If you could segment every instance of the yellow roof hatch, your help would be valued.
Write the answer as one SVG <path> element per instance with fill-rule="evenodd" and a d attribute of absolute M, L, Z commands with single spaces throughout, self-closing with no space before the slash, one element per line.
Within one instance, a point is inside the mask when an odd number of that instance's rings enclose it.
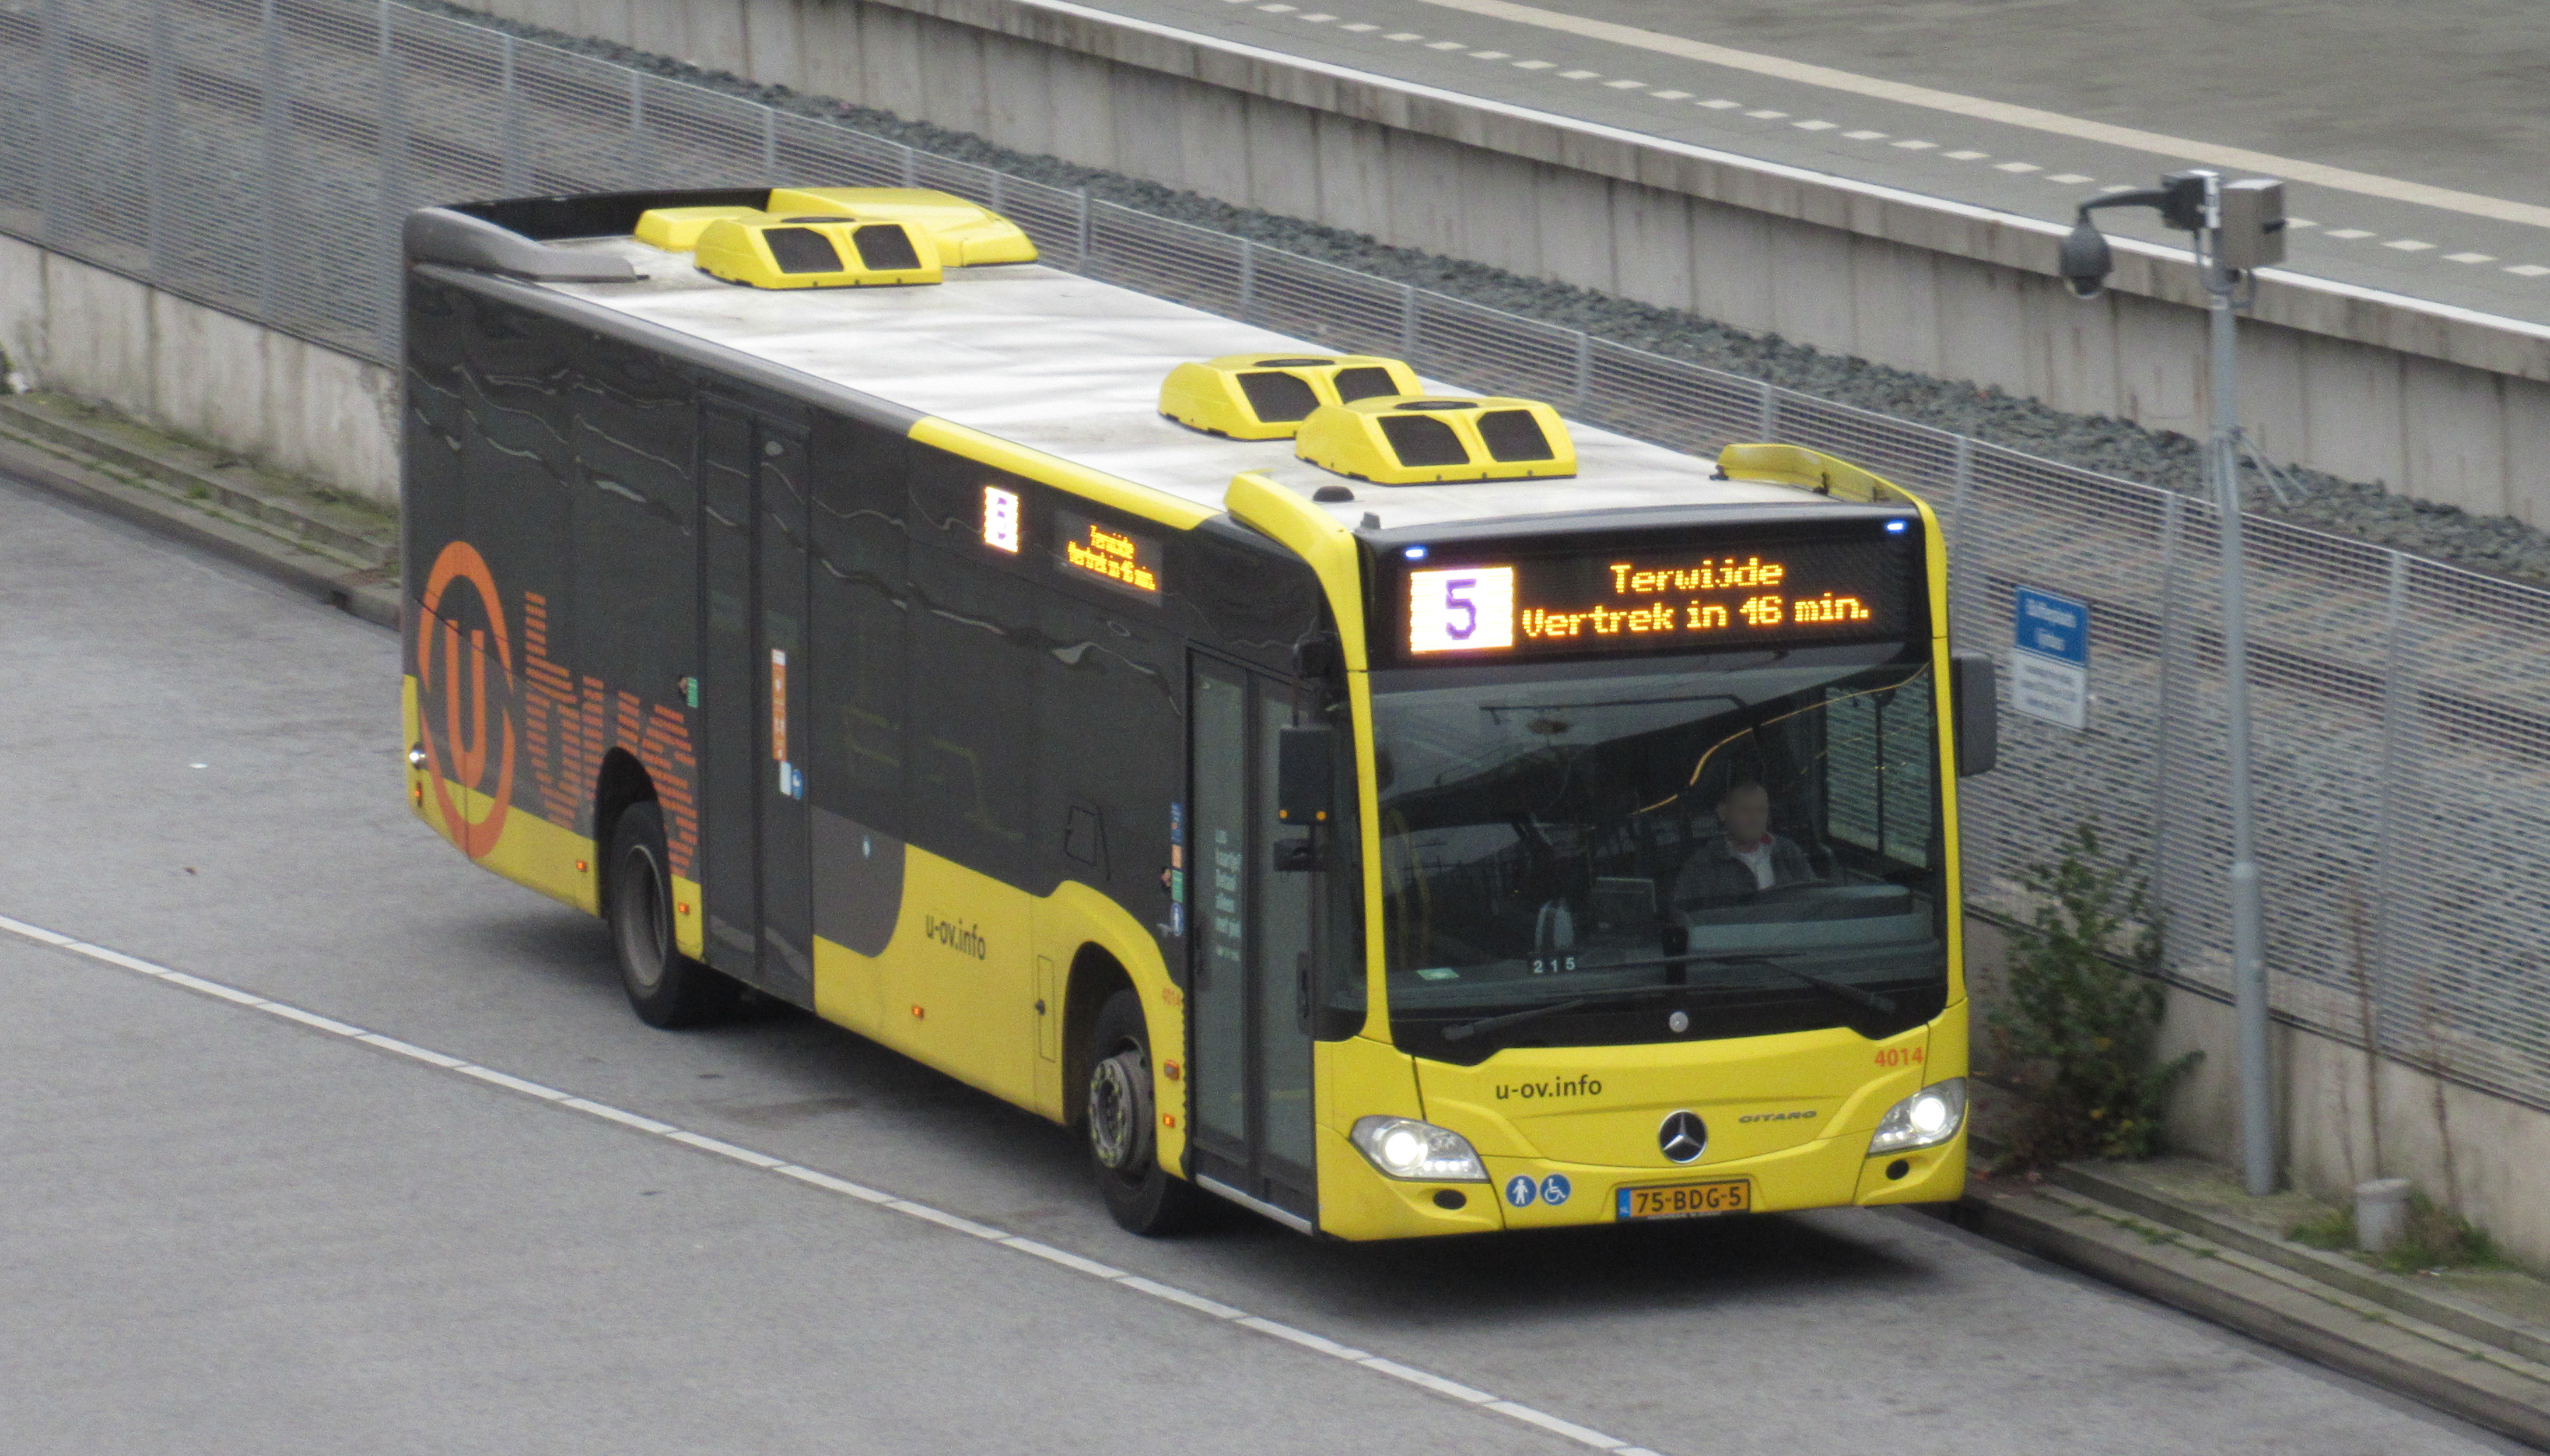
<path fill-rule="evenodd" d="M 942 280 L 937 246 L 928 232 L 899 222 L 862 223 L 834 217 L 757 215 L 711 220 L 699 231 L 694 251 L 699 269 L 724 280 L 769 289 L 935 284 Z"/>
<path fill-rule="evenodd" d="M 1400 485 L 1574 476 L 1577 464 L 1570 434 L 1553 408 L 1540 402 L 1499 397 L 1468 398 L 1410 396 L 1372 398 L 1322 407 L 1304 422 L 1296 438 L 1296 453 L 1302 459 L 1335 473 L 1379 484 Z"/>
<path fill-rule="evenodd" d="M 984 207 L 943 191 L 918 188 L 777 188 L 770 193 L 767 206 L 773 214 L 833 216 L 866 222 L 900 222 L 931 237 L 944 266 L 962 266 L 1034 261 L 1038 252 L 1020 227 Z"/>
<path fill-rule="evenodd" d="M 1178 364 L 1161 384 L 1159 413 L 1194 430 L 1240 439 L 1289 438 L 1318 408 L 1369 398 L 1419 393 L 1421 386 L 1413 370 L 1402 361 L 1378 356 L 1254 353 Z"/>
<path fill-rule="evenodd" d="M 635 235 L 639 242 L 670 251 L 692 251 L 697 245 L 701 233 L 712 223 L 723 220 L 764 218 L 767 214 L 759 210 L 740 206 L 728 205 L 650 209 L 641 214 Z"/>

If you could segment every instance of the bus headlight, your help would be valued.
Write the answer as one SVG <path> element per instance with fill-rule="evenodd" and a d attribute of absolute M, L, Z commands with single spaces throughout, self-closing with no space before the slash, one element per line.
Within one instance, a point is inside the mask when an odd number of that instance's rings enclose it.
<path fill-rule="evenodd" d="M 1964 1078 L 1954 1078 L 1926 1087 L 1894 1105 L 1884 1116 L 1868 1146 L 1871 1155 L 1929 1147 L 1951 1140 L 1962 1127 L 1967 1106 Z"/>
<path fill-rule="evenodd" d="M 1442 1182 L 1459 1181 L 1488 1182 L 1484 1166 L 1469 1143 L 1459 1133 L 1412 1118 L 1369 1115 L 1357 1120 L 1350 1133 L 1350 1140 L 1383 1174 L 1399 1180 Z"/>

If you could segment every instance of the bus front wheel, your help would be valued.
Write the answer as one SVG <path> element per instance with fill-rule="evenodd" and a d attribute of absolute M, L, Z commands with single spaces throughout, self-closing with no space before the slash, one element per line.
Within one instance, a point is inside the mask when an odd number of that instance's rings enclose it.
<path fill-rule="evenodd" d="M 674 934 L 667 849 L 658 806 L 642 801 L 623 811 L 612 835 L 607 915 L 623 986 L 638 1017 L 652 1026 L 672 1028 L 701 1024 L 732 1009 L 739 989 L 735 982 L 680 951 Z"/>
<path fill-rule="evenodd" d="M 1112 1216 L 1127 1230 L 1143 1235 L 1167 1235 L 1193 1227 L 1203 1211 L 1203 1195 L 1195 1186 L 1166 1172 L 1158 1163 L 1150 1050 L 1140 1000 L 1128 988 L 1112 995 L 1097 1017 L 1088 1057 L 1087 1133 L 1095 1174 Z"/>

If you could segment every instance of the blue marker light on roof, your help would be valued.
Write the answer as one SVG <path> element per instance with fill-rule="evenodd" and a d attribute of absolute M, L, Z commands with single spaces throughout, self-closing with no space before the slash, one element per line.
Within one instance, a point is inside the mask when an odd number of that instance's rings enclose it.
<path fill-rule="evenodd" d="M 1900 520 L 1887 522 L 1885 529 L 1888 534 L 1901 534 L 1908 530 L 1908 523 Z"/>
<path fill-rule="evenodd" d="M 1413 545 L 1405 548 L 1403 553 L 1405 558 L 1412 561 L 1424 559 L 1427 554 L 1427 548 L 1422 545 Z"/>

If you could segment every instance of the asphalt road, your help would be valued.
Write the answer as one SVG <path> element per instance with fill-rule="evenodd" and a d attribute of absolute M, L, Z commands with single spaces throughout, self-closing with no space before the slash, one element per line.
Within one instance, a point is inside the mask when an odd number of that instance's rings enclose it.
<path fill-rule="evenodd" d="M 2277 1453 L 2401 1456 L 2511 1449 L 2455 1423 L 1909 1213 L 1842 1213 L 1374 1248 L 1316 1243 L 1235 1213 L 1204 1237 L 1147 1243 L 1106 1220 L 1068 1135 L 847 1034 L 778 1009 L 691 1035 L 647 1030 L 623 1006 L 597 924 L 471 868 L 409 817 L 399 792 L 396 646 L 389 634 L 0 483 L 0 915 L 1036 1241 L 1041 1255 L 329 1029 L 0 928 L 0 1450 L 31 1453 L 663 1452 L 1569 1452 L 1585 1443 L 1409 1377 L 1429 1375 L 1659 1453 Z M 1389 1361 L 1345 1360 L 1110 1274 L 1120 1270 Z"/>
<path fill-rule="evenodd" d="M 2164 0 L 2127 6 L 2085 0 L 1815 0 L 1787 6 L 1732 0 L 1075 0 L 1078 4 L 1187 32 L 1616 128 L 2023 216 L 2068 223 L 2078 202 L 2104 191 L 2152 186 L 2162 172 L 2199 163 L 2290 179 L 2291 270 L 2537 324 L 2550 323 L 2550 171 L 2539 163 L 2550 135 L 2550 13 L 2531 0 L 2440 0 L 2387 7 L 2351 0 Z M 2144 210 L 2104 214 L 2109 232 L 2184 245 Z"/>

